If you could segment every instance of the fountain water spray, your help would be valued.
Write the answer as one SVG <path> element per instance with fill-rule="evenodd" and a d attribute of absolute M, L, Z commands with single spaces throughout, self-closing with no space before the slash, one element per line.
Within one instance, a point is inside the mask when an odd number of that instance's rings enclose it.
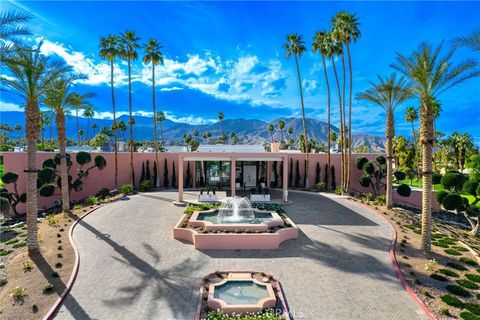
<path fill-rule="evenodd" d="M 245 222 L 253 220 L 255 217 L 251 204 L 248 198 L 234 196 L 236 197 L 227 197 L 221 204 L 219 208 L 218 215 L 219 219 L 226 222 Z"/>

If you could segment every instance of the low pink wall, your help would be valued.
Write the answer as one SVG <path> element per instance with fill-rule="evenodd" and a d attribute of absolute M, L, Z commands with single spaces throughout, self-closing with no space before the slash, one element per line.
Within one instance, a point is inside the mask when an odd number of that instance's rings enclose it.
<path fill-rule="evenodd" d="M 412 189 L 411 195 L 408 197 L 404 197 L 400 196 L 397 192 L 394 191 L 393 196 L 393 200 L 395 204 L 404 205 L 404 206 L 413 207 L 419 209 L 421 209 L 422 199 L 422 190 Z M 432 191 L 432 203 L 431 207 L 433 211 L 440 211 L 441 208 L 435 198 L 436 191 Z"/>

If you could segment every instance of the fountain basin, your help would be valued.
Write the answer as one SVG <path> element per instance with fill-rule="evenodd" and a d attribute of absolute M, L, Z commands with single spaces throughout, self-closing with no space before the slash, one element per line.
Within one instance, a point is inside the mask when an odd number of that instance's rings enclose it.
<path fill-rule="evenodd" d="M 252 208 L 253 217 L 251 220 L 238 222 L 231 220 L 224 221 L 218 214 L 218 208 L 205 211 L 197 211 L 193 213 L 188 223 L 188 226 L 194 228 L 203 228 L 209 231 L 248 231 L 255 232 L 259 231 L 262 232 L 266 231 L 270 228 L 277 226 L 283 226 L 284 222 L 277 212 L 271 212 L 253 209 Z"/>
<path fill-rule="evenodd" d="M 221 282 L 209 285 L 209 290 L 207 304 L 210 309 L 215 310 L 220 310 L 226 314 L 239 313 L 256 313 L 268 308 L 274 307 L 276 303 L 276 298 L 271 284 L 262 282 L 252 278 L 250 274 L 246 273 L 230 273 L 228 277 Z"/>

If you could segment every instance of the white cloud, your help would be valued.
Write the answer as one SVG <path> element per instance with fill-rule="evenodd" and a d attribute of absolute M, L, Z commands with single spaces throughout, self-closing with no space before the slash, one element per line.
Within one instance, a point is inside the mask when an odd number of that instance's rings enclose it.
<path fill-rule="evenodd" d="M 17 104 L 13 103 L 5 102 L 0 100 L 0 111 L 4 112 L 9 111 L 19 111 L 23 112 L 24 110 L 22 107 Z"/>
<path fill-rule="evenodd" d="M 198 116 L 177 117 L 171 113 L 167 112 L 165 112 L 165 117 L 169 120 L 180 123 L 186 123 L 194 125 L 202 125 L 214 123 L 218 121 L 217 119 L 209 119 Z"/>

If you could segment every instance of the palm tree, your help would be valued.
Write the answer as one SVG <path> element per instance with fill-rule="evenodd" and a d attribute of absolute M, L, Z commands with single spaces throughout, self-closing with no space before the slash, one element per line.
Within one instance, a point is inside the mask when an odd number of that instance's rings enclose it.
<path fill-rule="evenodd" d="M 166 119 L 166 117 L 163 111 L 160 111 L 155 113 L 155 122 L 159 123 L 160 124 L 161 134 L 162 141 L 162 145 L 165 145 L 165 143 L 163 131 L 163 123 Z"/>
<path fill-rule="evenodd" d="M 45 151 L 45 137 L 44 133 L 45 129 L 45 126 L 49 124 L 49 120 L 50 120 L 47 114 L 48 113 L 44 111 L 40 111 L 40 125 L 42 146 L 42 150 Z"/>
<path fill-rule="evenodd" d="M 135 181 L 134 160 L 133 161 L 134 154 L 133 131 L 134 120 L 132 113 L 132 92 L 131 69 L 131 64 L 132 60 L 136 60 L 138 58 L 138 54 L 135 50 L 140 47 L 137 42 L 141 39 L 135 35 L 137 34 L 133 31 L 128 31 L 120 34 L 120 52 L 119 56 L 127 61 L 128 67 L 129 96 L 129 133 L 130 139 L 129 143 L 130 155 L 130 161 L 131 177 L 132 185 L 135 185 Z"/>
<path fill-rule="evenodd" d="M 21 98 L 25 107 L 25 113 L 26 117 L 25 121 L 27 148 L 26 191 L 27 198 L 26 207 L 27 229 L 27 238 L 28 250 L 31 252 L 39 250 L 37 231 L 37 179 L 36 152 L 36 144 L 40 129 L 40 118 L 39 101 L 46 91 L 59 76 L 69 71 L 69 68 L 62 63 L 49 61 L 49 58 L 40 53 L 41 43 L 33 50 L 16 50 L 14 62 L 11 60 L 5 61 L 5 66 L 12 76 L 7 79 L 3 77 L 1 79 L 2 83 L 15 94 Z"/>
<path fill-rule="evenodd" d="M 32 33 L 29 28 L 24 24 L 28 22 L 33 18 L 30 15 L 24 12 L 19 12 L 11 10 L 4 12 L 0 15 L 0 62 L 4 63 L 8 61 L 14 64 L 16 51 L 18 51 L 21 47 L 18 42 L 16 38 L 18 36 L 28 35 Z"/>
<path fill-rule="evenodd" d="M 230 140 L 232 143 L 233 144 L 237 144 L 238 140 L 238 139 L 235 132 L 231 132 L 230 135 Z"/>
<path fill-rule="evenodd" d="M 292 138 L 294 132 L 294 129 L 291 127 L 290 126 L 287 130 L 287 132 L 289 135 L 289 139 L 293 139 Z"/>
<path fill-rule="evenodd" d="M 443 42 L 435 49 L 430 45 L 426 43 L 422 43 L 410 56 L 407 56 L 397 53 L 397 62 L 391 66 L 405 75 L 411 80 L 413 92 L 420 102 L 420 144 L 422 147 L 422 179 L 423 183 L 422 204 L 422 238 L 421 249 L 425 252 L 430 252 L 431 248 L 431 218 L 432 196 L 431 192 L 432 184 L 432 152 L 434 140 L 433 124 L 434 116 L 432 105 L 432 100 L 448 89 L 480 74 L 480 70 L 476 69 L 477 63 L 473 60 L 466 60 L 454 65 L 451 60 L 455 49 L 449 50 L 446 54 L 442 55 Z"/>
<path fill-rule="evenodd" d="M 293 33 L 286 36 L 286 43 L 282 47 L 286 52 L 286 58 L 289 59 L 292 55 L 294 56 L 297 74 L 302 114 L 302 120 L 304 135 L 305 145 L 308 145 L 308 139 L 306 121 L 304 104 L 301 77 L 299 65 L 298 60 L 303 54 L 306 50 L 303 39 L 302 35 Z M 305 154 L 305 173 L 309 172 L 309 162 L 308 151 Z M 309 178 L 307 173 L 305 182 L 305 188 L 307 189 L 309 186 Z"/>
<path fill-rule="evenodd" d="M 271 141 L 273 145 L 274 142 L 273 133 L 275 129 L 273 124 L 269 124 L 267 128 L 267 130 L 269 133 L 271 137 Z"/>
<path fill-rule="evenodd" d="M 100 56 L 110 62 L 110 76 L 111 96 L 113 116 L 113 123 L 114 151 L 114 165 L 115 169 L 114 178 L 114 183 L 115 189 L 118 189 L 118 153 L 116 127 L 117 129 L 116 120 L 116 108 L 115 103 L 114 80 L 114 63 L 115 59 L 119 56 L 120 50 L 119 46 L 120 38 L 115 35 L 108 35 L 110 36 L 100 38 Z"/>
<path fill-rule="evenodd" d="M 96 130 L 98 127 L 99 126 L 95 123 L 93 123 L 92 126 L 93 132 L 93 136 L 97 135 L 96 134 Z"/>
<path fill-rule="evenodd" d="M 90 119 L 94 117 L 95 116 L 95 112 L 93 106 L 89 106 L 91 105 L 85 107 L 83 115 L 87 120 L 86 134 L 86 138 L 87 140 L 89 139 L 89 135 L 88 133 L 90 125 L 89 124 Z"/>
<path fill-rule="evenodd" d="M 156 113 L 156 105 L 155 82 L 155 66 L 159 64 L 159 63 L 164 64 L 164 59 L 163 54 L 161 51 L 162 45 L 155 39 L 150 39 L 147 44 L 143 46 L 144 50 L 144 54 L 143 61 L 145 64 L 152 63 L 152 103 L 153 115 L 157 114 Z M 154 125 L 154 142 L 155 154 L 156 162 L 159 163 L 158 154 L 158 148 L 157 126 L 157 122 L 154 115 L 153 119 Z M 157 174 L 158 179 L 155 183 L 155 186 L 159 184 L 159 174 Z"/>
<path fill-rule="evenodd" d="M 417 145 L 416 141 L 416 137 L 415 132 L 414 122 L 418 120 L 418 112 L 416 108 L 412 106 L 408 107 L 407 106 L 405 113 L 405 121 L 411 123 L 412 130 L 412 134 L 413 140 L 415 146 Z"/>
<path fill-rule="evenodd" d="M 221 126 L 222 137 L 223 143 L 226 143 L 226 139 L 225 136 L 226 138 L 224 131 L 223 122 L 224 116 L 223 112 L 219 112 L 218 114 L 218 118 Z"/>
<path fill-rule="evenodd" d="M 84 114 L 85 116 L 85 111 L 87 107 L 89 107 L 93 110 L 92 104 L 87 100 L 90 98 L 94 96 L 94 94 L 90 93 L 89 94 L 81 95 L 75 92 L 73 93 L 74 97 L 72 97 L 72 102 L 76 103 L 70 106 L 75 110 L 76 121 L 77 131 L 78 144 L 79 146 L 83 143 L 81 143 L 81 138 L 79 122 L 79 115 L 78 111 L 80 110 L 84 110 Z M 58 127 L 57 130 L 58 132 Z"/>
<path fill-rule="evenodd" d="M 343 54 L 342 51 L 342 44 L 335 40 L 335 39 L 332 31 L 329 31 L 326 38 L 326 51 L 327 55 L 331 60 L 332 65 L 336 82 L 338 97 L 339 108 L 340 122 L 340 137 L 339 137 L 341 149 L 341 159 L 342 181 L 342 186 L 345 184 L 343 179 L 345 170 L 345 159 L 344 148 L 343 146 L 345 141 L 344 138 L 344 127 L 343 110 L 341 92 L 338 76 L 336 68 L 335 57 Z"/>
<path fill-rule="evenodd" d="M 126 141 L 125 135 L 126 129 L 127 131 L 127 126 L 124 121 L 119 121 L 116 123 L 116 127 L 115 130 L 120 130 L 122 133 L 122 140 L 125 141 Z"/>
<path fill-rule="evenodd" d="M 467 47 L 475 51 L 480 51 L 480 28 L 476 28 L 478 29 L 473 30 L 471 34 L 470 35 L 457 37 L 453 40 L 454 45 L 457 47 Z"/>
<path fill-rule="evenodd" d="M 330 57 L 330 53 L 328 33 L 324 30 L 316 32 L 313 38 L 312 52 L 319 52 L 322 58 L 323 70 L 326 83 L 327 91 L 327 125 L 328 129 L 327 136 L 327 164 L 330 169 L 331 163 L 331 141 L 330 137 L 331 127 L 330 120 L 331 108 L 330 103 L 331 97 L 330 88 L 327 70 L 326 66 L 325 57 Z M 328 184 L 328 180 L 326 183 Z"/>
<path fill-rule="evenodd" d="M 65 119 L 66 115 L 70 114 L 71 110 L 78 110 L 80 105 L 88 104 L 88 98 L 92 96 L 89 94 L 81 95 L 76 92 L 71 92 L 74 81 L 85 77 L 73 74 L 69 74 L 58 78 L 46 92 L 44 102 L 55 114 L 60 156 L 61 161 L 60 166 L 62 205 L 62 209 L 65 211 L 70 211 L 69 190 L 68 169 L 66 147 L 66 134 Z"/>
<path fill-rule="evenodd" d="M 283 131 L 285 127 L 285 122 L 283 120 L 279 120 L 278 123 L 278 127 L 281 133 L 281 142 L 283 145 L 284 141 L 284 136 Z"/>
<path fill-rule="evenodd" d="M 386 194 L 386 204 L 389 209 L 393 207 L 393 172 L 392 168 L 393 158 L 393 139 L 395 135 L 394 118 L 394 112 L 401 104 L 411 97 L 411 91 L 403 77 L 397 80 L 395 74 L 393 74 L 388 77 L 383 78 L 379 76 L 378 79 L 378 83 L 371 83 L 371 88 L 360 94 L 357 98 L 369 101 L 380 106 L 386 113 L 386 145 L 387 161 Z"/>
<path fill-rule="evenodd" d="M 347 53 L 349 70 L 349 109 L 348 113 L 349 117 L 348 122 L 348 137 L 347 142 L 348 156 L 346 164 L 347 173 L 346 178 L 346 189 L 349 190 L 351 153 L 352 129 L 351 125 L 352 119 L 352 85 L 353 83 L 352 66 L 350 50 L 350 44 L 357 41 L 360 36 L 358 17 L 354 14 L 346 12 L 338 12 L 332 21 L 333 26 L 341 40 L 345 45 Z M 344 113 L 345 111 L 345 105 L 344 107 Z"/>

